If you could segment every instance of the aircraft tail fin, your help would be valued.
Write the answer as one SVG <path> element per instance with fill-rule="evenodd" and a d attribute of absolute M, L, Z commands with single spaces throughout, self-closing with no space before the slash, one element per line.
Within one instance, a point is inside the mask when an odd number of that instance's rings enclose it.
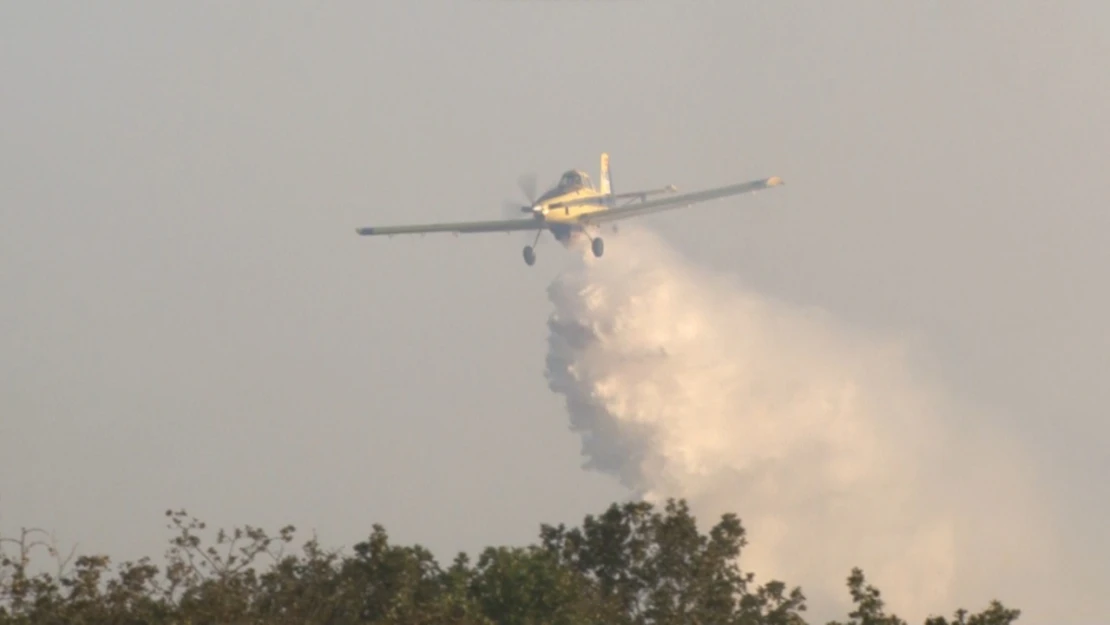
<path fill-rule="evenodd" d="M 611 179 L 609 165 L 609 157 L 608 153 L 602 153 L 600 159 L 600 164 L 599 191 L 603 194 L 608 194 L 612 193 Z"/>

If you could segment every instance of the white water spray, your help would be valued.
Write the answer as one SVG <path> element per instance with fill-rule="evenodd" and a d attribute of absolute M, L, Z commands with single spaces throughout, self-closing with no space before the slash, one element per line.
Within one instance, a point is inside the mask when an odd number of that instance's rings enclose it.
<path fill-rule="evenodd" d="M 1038 525 L 1027 508 L 1030 498 L 1021 472 L 996 439 L 973 434 L 966 421 L 975 418 L 941 403 L 938 394 L 911 374 L 901 344 L 853 332 L 818 311 L 798 310 L 693 267 L 651 233 L 626 228 L 603 259 L 588 258 L 557 278 L 548 290 L 553 304 L 546 372 L 552 390 L 565 396 L 572 429 L 581 435 L 587 468 L 609 473 L 646 500 L 685 497 L 703 524 L 713 522 L 725 511 L 739 514 L 751 541 L 739 563 L 762 583 L 774 577 L 802 587 L 809 598 L 811 623 L 846 615 L 848 598 L 845 580 L 852 566 L 860 566 L 898 615 L 915 620 L 957 607 L 982 608 L 991 597 L 1026 608 L 1028 566 L 1043 566 L 1044 550 L 1033 549 Z"/>

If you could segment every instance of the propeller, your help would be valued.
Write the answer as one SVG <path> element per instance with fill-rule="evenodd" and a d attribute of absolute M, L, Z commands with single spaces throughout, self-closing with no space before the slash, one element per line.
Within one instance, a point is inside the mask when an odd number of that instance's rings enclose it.
<path fill-rule="evenodd" d="M 503 212 L 506 217 L 513 217 L 517 216 L 521 213 L 529 214 L 533 212 L 533 207 L 536 201 L 537 183 L 537 176 L 533 173 L 520 175 L 517 180 L 518 187 L 528 202 L 525 206 L 515 201 L 507 200 L 502 205 Z"/>
<path fill-rule="evenodd" d="M 529 208 L 535 203 L 537 183 L 537 176 L 533 173 L 525 174 L 517 178 L 518 186 L 529 202 Z"/>

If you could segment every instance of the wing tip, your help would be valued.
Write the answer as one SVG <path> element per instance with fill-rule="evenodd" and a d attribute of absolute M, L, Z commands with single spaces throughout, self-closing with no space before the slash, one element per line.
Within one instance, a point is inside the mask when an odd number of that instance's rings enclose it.
<path fill-rule="evenodd" d="M 356 229 L 356 233 L 363 236 L 373 235 L 375 228 L 371 227 L 361 227 Z"/>

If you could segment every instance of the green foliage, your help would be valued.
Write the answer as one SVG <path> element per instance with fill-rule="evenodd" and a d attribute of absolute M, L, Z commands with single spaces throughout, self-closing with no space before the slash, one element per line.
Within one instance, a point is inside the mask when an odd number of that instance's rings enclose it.
<path fill-rule="evenodd" d="M 894 615 L 886 615 L 880 591 L 866 582 L 863 572 L 858 568 L 854 568 L 848 579 L 848 585 L 851 596 L 856 607 L 849 615 L 851 620 L 846 625 L 907 625 L 905 621 Z M 1010 625 L 1020 617 L 1020 610 L 1005 608 L 998 600 L 993 600 L 985 611 L 977 614 L 970 614 L 966 609 L 959 609 L 954 614 L 955 620 L 950 621 L 942 617 L 931 617 L 926 620 L 924 625 Z M 845 625 L 836 621 L 827 625 Z"/>
<path fill-rule="evenodd" d="M 172 534 L 162 567 L 145 558 L 113 568 L 107 555 L 62 556 L 41 530 L 25 530 L 17 537 L 0 537 L 0 625 L 60 624 L 151 625 L 255 624 L 488 625 L 582 625 L 598 623 L 629 625 L 804 625 L 805 598 L 801 590 L 776 580 L 756 586 L 753 573 L 741 571 L 738 563 L 747 538 L 738 516 L 727 514 L 703 534 L 684 501 L 669 501 L 660 510 L 647 503 L 614 504 L 598 516 L 588 515 L 580 527 L 541 526 L 539 544 L 523 547 L 488 547 L 473 562 L 462 553 L 444 570 L 426 548 L 391 544 L 385 528 L 375 525 L 366 540 L 355 545 L 350 556 L 322 549 L 314 536 L 295 553 L 285 552 L 296 532 L 290 525 L 274 534 L 249 526 L 218 532 L 210 544 L 201 537 L 207 526 L 182 511 L 166 512 Z M 885 613 L 880 591 L 867 583 L 861 570 L 853 569 L 847 583 L 854 605 L 847 622 L 827 625 L 906 625 L 902 619 Z M 932 616 L 924 625 L 1011 625 L 1021 614 L 994 601 L 980 614 L 957 609 L 952 620 Z M 35 572 L 34 556 L 44 553 L 56 561 L 56 573 Z"/>

